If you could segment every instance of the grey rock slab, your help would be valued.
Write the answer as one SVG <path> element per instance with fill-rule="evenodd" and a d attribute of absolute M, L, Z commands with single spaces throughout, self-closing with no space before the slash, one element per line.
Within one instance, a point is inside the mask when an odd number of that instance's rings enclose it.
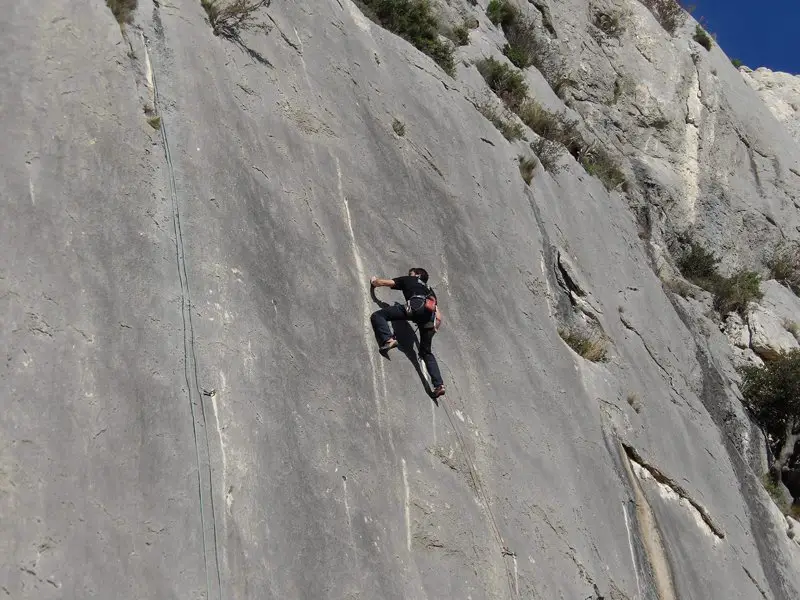
<path fill-rule="evenodd" d="M 516 153 L 469 102 L 480 82 L 470 76 L 455 82 L 411 45 L 368 21 L 352 2 L 273 3 L 262 17 L 273 29 L 244 31 L 238 44 L 212 34 L 200 2 L 179 0 L 167 6 L 142 1 L 126 41 L 104 4 L 16 6 L 0 26 L 1 77 L 0 122 L 10 142 L 2 145 L 2 333 L 4 344 L 0 513 L 2 582 L 13 597 L 401 598 L 636 597 L 658 569 L 641 551 L 652 526 L 666 539 L 666 563 L 681 593 L 725 598 L 748 592 L 743 565 L 769 598 L 793 599 L 800 585 L 784 519 L 770 510 L 750 455 L 729 442 L 713 401 L 735 404 L 729 344 L 717 330 L 705 357 L 698 337 L 649 266 L 647 246 L 625 196 L 611 193 L 570 158 L 556 177 L 539 170 L 530 187 L 520 179 Z M 398 275 L 416 264 L 428 267 L 447 319 L 434 344 L 449 391 L 438 407 L 426 396 L 411 346 L 385 360 L 377 354 L 368 315 L 379 306 L 368 294 L 369 275 Z M 594 364 L 580 357 L 559 338 L 556 308 L 570 301 L 555 278 L 555 248 L 567 251 L 610 342 L 608 362 Z M 713 562 L 690 511 L 647 490 L 654 518 L 650 527 L 629 511 L 634 492 L 619 450 L 623 441 L 679 487 L 724 533 Z M 742 198 L 752 193 L 753 215 L 773 201 L 778 223 L 792 224 L 783 161 L 775 168 L 766 142 L 778 126 L 763 105 L 740 105 L 735 114 L 751 120 L 759 181 L 731 182 Z M 663 91 L 667 105 L 681 105 L 684 77 L 698 96 L 686 52 L 647 23 L 638 51 L 626 47 L 643 86 Z M 687 165 L 676 159 L 686 124 L 677 117 L 674 150 L 646 142 L 696 190 L 713 190 L 704 178 L 724 163 L 702 149 Z M 744 220 L 699 193 L 679 209 L 719 228 L 733 265 Z M 581 60 L 588 60 L 583 3 L 549 7 L 558 34 Z M 709 134 L 728 91 L 720 86 L 718 99 L 696 108 Z M 150 81 L 162 127 L 156 132 L 144 120 Z M 733 117 L 721 126 L 721 139 L 733 140 Z M 649 72 L 636 56 L 643 53 L 659 58 Z M 400 295 L 381 288 L 376 299 L 393 303 Z M 582 113 L 599 137 L 604 131 L 590 112 Z M 393 118 L 406 124 L 405 136 L 393 133 Z"/>
<path fill-rule="evenodd" d="M 800 76 L 779 72 L 774 72 L 765 67 L 759 67 L 754 70 L 744 67 L 739 69 L 745 82 L 758 93 L 764 103 L 770 110 L 777 120 L 784 124 L 794 139 L 800 142 Z"/>
<path fill-rule="evenodd" d="M 754 352 L 766 360 L 773 360 L 783 353 L 798 347 L 798 342 L 792 330 L 798 327 L 796 319 L 800 313 L 800 300 L 787 288 L 773 279 L 762 283 L 762 292 L 764 296 L 748 315 L 748 323 L 751 335 L 751 346 Z"/>

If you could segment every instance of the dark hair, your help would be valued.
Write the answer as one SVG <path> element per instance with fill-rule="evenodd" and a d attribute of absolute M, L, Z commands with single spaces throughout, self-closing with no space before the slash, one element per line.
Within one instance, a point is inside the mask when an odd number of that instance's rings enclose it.
<path fill-rule="evenodd" d="M 409 270 L 412 272 L 420 279 L 424 282 L 427 283 L 428 279 L 428 273 L 425 269 L 421 268 L 413 268 Z"/>

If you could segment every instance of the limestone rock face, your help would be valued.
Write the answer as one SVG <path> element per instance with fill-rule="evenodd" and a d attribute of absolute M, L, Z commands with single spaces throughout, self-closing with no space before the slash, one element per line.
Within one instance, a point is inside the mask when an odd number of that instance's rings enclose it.
<path fill-rule="evenodd" d="M 784 124 L 795 140 L 800 141 L 800 76 L 781 72 L 774 72 L 767 68 L 763 67 L 753 70 L 743 67 L 740 70 L 746 83 L 759 94 L 765 104 L 772 112 L 778 121 Z"/>
<path fill-rule="evenodd" d="M 748 314 L 748 321 L 752 348 L 762 359 L 771 360 L 776 358 L 783 352 L 798 348 L 797 336 L 800 332 L 800 323 L 796 320 L 800 318 L 800 300 L 789 289 L 773 280 L 762 283 L 761 289 L 764 295 L 752 312 Z"/>
<path fill-rule="evenodd" d="M 406 41 L 371 22 L 351 0 L 267 3 L 254 14 L 256 27 L 216 36 L 199 0 L 141 1 L 123 28 L 101 0 L 16 2 L 0 19 L 0 328 L 4 358 L 0 365 L 0 587 L 10 598 L 309 598 L 676 598 L 789 600 L 800 597 L 800 555 L 782 516 L 763 488 L 764 441 L 739 401 L 733 347 L 703 303 L 673 295 L 655 273 L 674 272 L 673 242 L 687 230 L 723 257 L 723 269 L 756 268 L 774 241 L 799 237 L 800 147 L 716 46 L 709 53 L 692 41 L 693 21 L 668 34 L 640 2 L 517 2 L 534 23 L 553 64 L 524 70 L 530 95 L 575 124 L 589 148 L 604 148 L 628 180 L 610 191 L 564 149 L 552 173 L 537 165 L 529 185 L 520 176 L 520 156 L 531 157 L 535 135 L 509 142 L 476 107 L 493 98 L 474 64 L 485 55 L 503 60 L 504 33 L 486 19 L 486 0 L 439 2 L 452 27 L 468 17 L 479 23 L 455 54 L 455 78 Z M 403 298 L 385 287 L 370 296 L 369 277 L 401 275 L 414 265 L 427 267 L 446 319 L 433 344 L 448 390 L 437 405 L 428 397 L 411 326 L 395 325 L 402 350 L 382 359 L 369 325 L 372 310 Z M 604 362 L 587 361 L 558 333 L 578 314 L 608 343 Z M 624 27 L 616 38 L 595 28 L 597 10 L 618 11 Z"/>

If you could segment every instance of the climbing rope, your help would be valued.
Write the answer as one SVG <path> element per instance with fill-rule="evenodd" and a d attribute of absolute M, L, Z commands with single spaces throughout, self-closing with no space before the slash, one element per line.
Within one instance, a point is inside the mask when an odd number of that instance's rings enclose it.
<path fill-rule="evenodd" d="M 440 396 L 441 402 L 451 427 L 455 433 L 470 474 L 476 494 L 481 502 L 488 517 L 493 535 L 502 555 L 504 567 L 506 573 L 509 590 L 512 599 L 519 597 L 515 578 L 506 559 L 510 557 L 514 559 L 517 555 L 509 549 L 505 542 L 490 504 L 488 496 L 479 476 L 477 468 L 466 443 L 462 432 L 453 416 L 446 396 Z M 445 364 L 454 388 L 458 391 L 452 372 L 449 367 Z M 419 327 L 416 327 L 416 333 L 419 334 Z"/>

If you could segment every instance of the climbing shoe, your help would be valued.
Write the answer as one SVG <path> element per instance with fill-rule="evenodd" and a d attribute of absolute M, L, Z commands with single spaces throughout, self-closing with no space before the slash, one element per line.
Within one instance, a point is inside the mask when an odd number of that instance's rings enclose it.
<path fill-rule="evenodd" d="M 446 394 L 444 385 L 440 385 L 433 390 L 433 394 L 434 398 L 438 398 Z"/>
<path fill-rule="evenodd" d="M 398 342 L 395 338 L 391 338 L 385 342 L 379 349 L 382 352 L 384 352 L 394 348 L 398 346 Z"/>

